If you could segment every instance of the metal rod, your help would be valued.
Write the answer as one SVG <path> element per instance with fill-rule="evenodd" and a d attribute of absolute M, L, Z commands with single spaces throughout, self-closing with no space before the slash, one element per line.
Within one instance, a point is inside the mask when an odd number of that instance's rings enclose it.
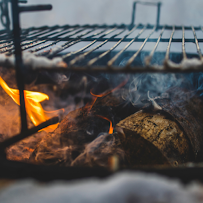
<path fill-rule="evenodd" d="M 108 42 L 111 38 L 114 38 L 119 35 L 123 33 L 126 29 L 121 30 L 119 33 L 118 33 L 109 38 L 109 40 L 106 40 L 95 47 L 89 51 L 83 54 L 82 54 L 70 61 L 70 65 L 72 66 L 73 65 L 80 60 L 85 58 L 87 56 L 94 51 L 98 49 Z M 112 30 L 106 33 L 102 36 L 99 38 L 102 38 L 107 35 L 114 31 L 115 30 Z"/>
<path fill-rule="evenodd" d="M 86 37 L 88 38 L 83 38 L 80 40 L 84 42 L 91 41 L 92 41 L 96 39 L 101 42 L 102 41 L 109 40 L 110 43 L 111 42 L 117 42 L 123 38 L 111 38 L 111 39 L 110 41 L 108 37 L 104 38 L 100 39 L 101 38 L 96 38 L 92 37 L 94 38 Z M 195 39 L 193 38 L 187 38 L 186 37 L 185 42 L 195 43 Z M 78 38 L 66 38 L 66 37 L 61 40 L 62 41 L 73 41 L 77 39 Z M 174 42 L 178 42 L 182 43 L 182 37 L 180 38 L 175 38 L 171 41 Z M 146 38 L 137 38 L 136 40 L 135 38 L 135 42 L 144 42 Z M 147 40 L 149 41 L 147 42 L 155 42 L 155 43 L 157 42 L 157 38 L 151 38 Z M 159 41 L 161 42 L 165 42 L 167 43 L 169 42 L 169 38 L 163 38 Z M 134 38 L 126 38 L 122 41 L 125 42 L 129 42 Z M 58 38 L 50 38 L 50 41 L 54 41 L 59 39 Z M 203 37 L 202 39 L 198 39 L 199 42 L 203 42 Z M 39 39 L 39 40 L 43 40 L 46 38 L 42 37 L 40 38 Z"/>
<path fill-rule="evenodd" d="M 144 5 L 158 6 L 157 7 L 157 17 L 156 21 L 157 29 L 157 31 L 160 23 L 160 18 L 161 4 L 162 6 L 161 2 L 157 2 L 153 3 L 154 2 L 148 2 L 136 1 L 134 2 L 133 3 L 133 8 L 131 22 L 131 27 L 135 24 L 135 20 L 136 8 L 137 3 Z"/>
<path fill-rule="evenodd" d="M 161 3 L 159 3 L 161 2 L 157 3 L 157 22 L 156 20 L 157 29 L 158 29 L 160 22 L 160 15 L 161 7 Z"/>
<path fill-rule="evenodd" d="M 22 54 L 21 47 L 20 42 L 21 44 L 20 35 L 20 29 L 19 10 L 18 3 L 16 0 L 12 0 L 12 16 L 13 30 L 15 51 L 15 62 L 17 86 L 18 86 L 20 97 L 20 107 L 21 125 L 21 133 L 25 133 L 27 130 L 27 122 L 25 105 L 24 96 L 24 82 L 23 69 Z"/>
<path fill-rule="evenodd" d="M 197 46 L 197 51 L 201 60 L 202 60 L 203 57 L 202 56 L 201 50 L 199 45 L 198 41 L 194 27 L 192 25 L 192 29 L 195 40 L 196 48 Z"/>
<path fill-rule="evenodd" d="M 19 12 L 27 12 L 36 11 L 40 11 L 51 10 L 52 9 L 52 5 L 48 4 L 50 5 L 40 5 L 26 6 L 20 6 L 19 8 Z"/>
<path fill-rule="evenodd" d="M 145 40 L 139 49 L 128 61 L 126 65 L 126 67 L 129 67 L 134 60 L 143 48 L 151 35 L 153 34 L 156 29 L 156 26 L 154 26 L 154 29 L 152 31 Z"/>
<path fill-rule="evenodd" d="M 35 52 L 42 50 L 42 49 L 47 48 L 61 41 L 59 38 L 58 40 L 44 45 L 37 48 L 33 50 L 30 50 L 32 53 Z M 58 34 L 57 37 L 58 37 L 62 35 L 67 34 L 75 30 L 66 30 L 68 31 Z M 51 36 L 52 35 L 54 34 L 48 34 L 50 35 L 46 36 L 47 37 Z M 50 40 L 48 38 L 48 40 L 46 42 Z M 56 33 L 57 32 L 53 33 L 56 34 Z"/>
<path fill-rule="evenodd" d="M 96 57 L 89 61 L 89 63 L 87 64 L 89 67 L 93 65 L 94 63 L 102 58 L 108 54 L 112 51 L 126 38 L 131 34 L 132 34 L 133 31 L 134 33 L 135 28 L 136 30 L 138 26 L 134 26 L 125 36 L 121 39 L 112 47 L 108 50 L 97 57 Z"/>
<path fill-rule="evenodd" d="M 95 31 L 97 27 L 94 30 L 87 32 L 82 35 L 81 35 L 74 39 L 75 40 L 77 41 L 70 40 L 68 43 L 66 43 L 63 45 L 57 50 L 56 51 L 53 55 L 50 56 L 53 56 L 55 54 L 60 52 L 68 48 L 73 45 L 79 43 L 77 42 L 83 41 L 83 38 L 80 37 L 82 37 L 89 34 L 90 32 Z M 94 33 L 94 34 L 89 37 L 84 38 L 84 39 L 89 38 L 87 39 L 94 37 L 103 33 L 107 30 L 109 29 L 107 28 L 105 28 L 105 29 L 99 32 Z M 64 59 L 72 55 L 73 54 L 75 54 L 81 52 L 83 48 L 82 48 L 80 52 L 80 50 L 75 52 L 68 53 L 68 54 L 63 56 L 63 60 Z M 84 50 L 90 46 L 94 44 L 97 40 L 96 38 L 94 41 L 90 40 L 92 41 L 88 46 L 87 44 L 86 48 L 84 46 Z M 115 27 L 105 34 L 103 35 L 105 36 L 110 33 L 116 30 L 117 28 Z"/>
<path fill-rule="evenodd" d="M 54 33 L 52 33 L 45 36 L 46 39 L 45 39 L 33 44 L 33 42 L 30 43 L 30 45 L 28 45 L 25 47 L 24 47 L 20 49 L 25 50 L 39 45 L 43 43 L 47 43 L 46 42 L 51 40 L 48 38 L 48 37 L 52 35 L 56 34 L 56 32 Z M 8 51 L 11 51 L 7 54 L 13 54 L 12 50 L 13 50 L 12 46 Z M 78 33 L 84 30 L 85 29 L 81 30 L 81 29 L 76 33 Z M 76 35 L 74 34 L 77 32 L 74 33 L 71 35 L 70 36 Z M 40 39 L 35 39 L 35 41 L 37 41 Z M 26 39 L 29 40 L 29 38 Z M 35 51 L 30 51 L 33 52 Z M 57 41 L 59 41 L 58 39 Z M 44 33 L 43 34 L 44 36 Z M 59 35 L 60 37 L 60 34 Z"/>
<path fill-rule="evenodd" d="M 183 59 L 186 59 L 187 57 L 185 49 L 185 30 L 183 25 L 182 27 L 182 47 Z"/>
<path fill-rule="evenodd" d="M 154 65 L 143 68 L 143 66 L 131 66 L 130 68 L 127 66 L 122 67 L 114 66 L 110 68 L 101 65 L 97 66 L 92 66 L 91 69 L 87 66 L 79 67 L 81 66 L 73 66 L 66 70 L 70 70 L 73 72 L 94 72 L 103 73 L 101 72 L 110 73 L 153 73 L 184 73 L 199 72 L 203 71 L 203 64 L 197 67 L 190 67 L 184 68 L 181 64 L 177 67 L 167 67 L 163 65 Z M 53 68 L 48 70 L 50 71 L 51 72 L 64 72 L 64 68 Z M 46 68 L 41 68 L 37 70 L 47 70 Z"/>
<path fill-rule="evenodd" d="M 30 50 L 33 52 L 36 52 L 43 49 L 53 45 L 63 40 L 63 38 L 59 39 L 58 40 L 45 45 L 38 48 L 34 50 Z M 92 30 L 82 34 L 83 35 L 78 36 L 77 39 L 83 37 L 84 36 L 94 31 L 96 29 Z M 67 32 L 68 33 L 64 33 L 57 35 L 59 36 L 69 33 Z M 71 39 L 68 43 L 69 46 L 72 41 Z M 82 39 L 78 40 L 77 40 L 77 44 L 79 41 L 82 41 Z M 101 33 L 104 31 L 99 32 Z M 71 33 L 73 31 L 72 29 Z M 68 44 L 66 43 L 65 43 L 66 45 Z"/>
<path fill-rule="evenodd" d="M 148 5 L 157 6 L 157 4 L 161 3 L 159 2 L 152 2 L 138 1 L 133 2 L 136 3 L 140 3 L 138 4 Z"/>
<path fill-rule="evenodd" d="M 169 59 L 169 56 L 171 45 L 173 38 L 173 36 L 175 32 L 175 26 L 173 26 L 173 29 L 170 37 L 169 42 L 166 53 L 165 60 L 166 61 L 170 60 Z"/>
<path fill-rule="evenodd" d="M 27 0 L 18 0 L 18 3 L 27 3 Z"/>
<path fill-rule="evenodd" d="M 135 18 L 136 4 L 138 2 L 134 2 L 133 5 L 132 17 L 131 21 L 131 25 L 132 27 L 135 23 Z"/>
<path fill-rule="evenodd" d="M 76 54 L 77 54 L 85 50 L 91 46 L 96 43 L 96 40 L 93 41 L 84 47 L 78 50 L 79 51 L 74 51 L 67 54 L 62 57 L 64 59 Z M 108 41 L 104 41 L 103 44 L 107 42 Z M 70 64 L 71 66 L 71 61 Z"/>
<path fill-rule="evenodd" d="M 59 48 L 53 51 L 46 56 L 50 58 L 57 54 L 66 49 L 69 47 L 70 47 L 70 43 L 74 40 L 70 40 L 72 41 L 69 41 L 60 46 Z M 74 39 L 75 40 L 79 40 L 78 42 L 82 40 L 80 38 L 86 35 L 87 35 L 92 32 L 96 30 L 97 29 L 95 26 L 95 28 L 82 34 Z M 69 36 L 69 37 L 79 33 L 80 32 L 87 30 L 85 29 L 87 28 L 83 28 L 82 30 L 77 31 L 74 33 L 70 35 Z"/>
<path fill-rule="evenodd" d="M 135 40 L 136 39 L 143 33 L 147 26 L 147 24 L 136 36 L 136 37 L 129 42 L 121 51 L 117 54 L 107 63 L 108 67 L 111 67 L 113 64 L 125 50 L 132 44 Z"/>
<path fill-rule="evenodd" d="M 161 38 L 165 29 L 165 28 L 164 26 L 160 34 L 156 44 L 155 45 L 149 56 L 146 58 L 145 62 L 147 66 L 151 64 L 150 63 L 157 48 Z"/>
<path fill-rule="evenodd" d="M 26 132 L 21 132 L 21 133 L 14 136 L 6 140 L 1 143 L 0 142 L 0 147 L 1 151 L 3 148 L 3 150 L 12 145 L 32 135 L 35 133 L 36 133 L 40 130 L 49 126 L 55 124 L 59 122 L 59 117 L 54 117 L 44 122 L 39 125 L 27 130 Z"/>

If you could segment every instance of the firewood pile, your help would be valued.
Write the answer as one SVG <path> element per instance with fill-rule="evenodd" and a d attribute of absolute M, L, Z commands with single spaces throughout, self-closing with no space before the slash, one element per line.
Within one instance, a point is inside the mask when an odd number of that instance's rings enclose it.
<path fill-rule="evenodd" d="M 172 167 L 183 166 L 192 162 L 203 162 L 203 137 L 202 135 L 203 129 L 202 125 L 203 119 L 202 109 L 203 105 L 202 99 L 193 91 L 181 88 L 170 88 L 165 93 L 168 97 L 158 97 L 154 99 L 148 96 L 148 100 L 141 106 L 137 106 L 125 101 L 124 93 L 129 91 L 124 83 L 123 86 L 113 90 L 111 89 L 101 96 L 90 95 L 89 99 L 89 103 L 69 112 L 61 121 L 58 126 L 54 131 L 49 133 L 41 132 L 22 141 L 7 149 L 7 158 L 13 160 L 17 160 L 46 165 L 73 166 L 104 167 L 114 170 L 120 168 L 151 166 Z M 60 94 L 57 90 L 55 94 Z"/>

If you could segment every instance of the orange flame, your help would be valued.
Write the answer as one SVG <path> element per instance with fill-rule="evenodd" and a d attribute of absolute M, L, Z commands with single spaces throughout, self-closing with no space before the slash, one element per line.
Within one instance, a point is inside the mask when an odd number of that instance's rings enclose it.
<path fill-rule="evenodd" d="M 127 77 L 126 80 L 123 81 L 123 82 L 113 89 L 105 92 L 98 95 L 92 93 L 92 89 L 90 92 L 93 97 L 94 97 L 90 106 L 89 111 L 91 110 L 97 99 L 97 98 L 106 96 L 107 95 L 117 90 L 125 85 L 126 85 L 127 81 L 128 83 L 129 77 Z"/>
<path fill-rule="evenodd" d="M 24 93 L 25 99 L 25 103 L 26 111 L 34 125 L 36 126 L 45 121 L 51 118 L 51 116 L 48 116 L 48 114 L 56 112 L 56 111 L 49 112 L 44 110 L 43 109 L 40 103 L 41 102 L 45 100 L 49 100 L 49 96 L 43 93 L 30 91 L 25 90 Z M 5 91 L 14 101 L 16 103 L 19 105 L 20 105 L 19 92 L 19 90 L 10 88 L 8 86 L 2 78 L 0 76 L 0 84 Z M 53 124 L 55 125 L 51 125 L 43 129 L 43 130 L 48 131 L 52 131 L 57 128 L 58 124 Z"/>
<path fill-rule="evenodd" d="M 109 119 L 105 117 L 100 115 L 96 115 L 96 116 L 106 120 L 110 122 L 109 134 L 113 134 L 113 130 L 114 130 L 112 123 L 113 122 Z"/>

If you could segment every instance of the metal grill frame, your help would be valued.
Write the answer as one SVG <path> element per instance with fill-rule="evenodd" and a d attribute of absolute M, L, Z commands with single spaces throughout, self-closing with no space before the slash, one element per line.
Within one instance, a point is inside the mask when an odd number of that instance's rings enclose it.
<path fill-rule="evenodd" d="M 5 15 L 6 22 L 4 22 L 5 30 L 0 31 L 0 35 L 4 36 L 0 44 L 6 43 L 13 39 L 11 43 L 12 48 L 6 54 L 15 54 L 15 63 L 17 83 L 20 95 L 21 133 L 7 140 L 0 144 L 0 160 L 3 165 L 1 169 L 0 177 L 7 178 L 22 178 L 33 177 L 38 180 L 69 179 L 67 180 L 85 177 L 91 177 L 95 176 L 100 178 L 107 177 L 113 173 L 105 169 L 101 169 L 77 168 L 73 167 L 69 168 L 65 167 L 66 168 L 51 167 L 51 171 L 50 171 L 50 167 L 42 166 L 36 166 L 29 164 L 6 160 L 5 153 L 6 148 L 46 127 L 59 121 L 58 117 L 55 117 L 31 129 L 28 129 L 27 124 L 24 96 L 24 76 L 22 72 L 24 66 L 22 58 L 22 51 L 48 41 L 54 41 L 32 51 L 35 52 L 55 44 L 60 41 L 65 41 L 64 49 L 80 41 L 88 41 L 91 45 L 87 46 L 75 53 L 69 53 L 63 56 L 64 59 L 73 55 L 80 53 L 79 58 L 71 59 L 68 70 L 75 71 L 124 72 L 131 72 L 135 73 L 142 72 L 184 72 L 199 71 L 203 70 L 203 64 L 195 68 L 191 67 L 184 69 L 182 67 L 176 68 L 171 68 L 165 63 L 164 66 L 151 66 L 150 62 L 155 52 L 157 47 L 160 42 L 168 42 L 168 47 L 166 51 L 165 61 L 166 63 L 169 59 L 170 47 L 172 42 L 182 42 L 182 49 L 183 59 L 187 59 L 187 55 L 185 51 L 185 42 L 191 42 L 196 44 L 199 59 L 202 60 L 202 54 L 199 46 L 199 42 L 203 42 L 203 39 L 197 39 L 196 31 L 201 30 L 203 31 L 203 27 L 177 26 L 159 25 L 161 3 L 146 3 L 157 6 L 157 18 L 156 25 L 142 25 L 144 24 L 134 25 L 136 4 L 144 2 L 134 2 L 133 7 L 132 21 L 130 25 L 76 25 L 72 26 L 68 25 L 62 26 L 56 26 L 50 27 L 46 26 L 38 28 L 20 29 L 19 14 L 22 12 L 30 11 L 51 10 L 52 6 L 51 5 L 29 6 L 19 6 L 18 3 L 26 3 L 26 1 L 6 0 L 2 0 L 0 5 L 2 10 L 2 15 Z M 198 168 L 160 169 L 141 169 L 142 171 L 149 172 L 154 172 L 171 177 L 179 177 L 184 183 L 196 179 L 203 181 L 202 168 Z M 81 28 L 84 32 L 87 28 L 92 30 L 76 38 L 75 39 L 73 34 L 68 37 L 60 38 L 57 36 L 50 38 L 37 36 L 38 44 L 30 44 L 36 41 L 36 36 L 28 38 L 22 35 L 30 32 L 31 31 L 40 30 L 45 32 L 49 30 L 62 29 L 68 33 L 70 29 L 72 29 L 79 33 Z M 75 64 L 80 57 L 84 57 L 97 49 L 82 53 L 86 49 L 96 42 L 102 42 L 98 47 L 108 42 L 117 42 L 113 47 L 90 61 L 87 66 L 81 67 L 75 66 Z M 114 67 L 114 63 L 119 56 L 134 42 L 142 42 L 141 46 L 128 61 L 125 67 L 122 68 Z M 132 67 L 130 66 L 147 42 L 156 42 L 156 43 L 147 60 L 145 68 L 141 67 Z M 113 50 L 122 42 L 127 42 L 128 44 L 109 61 L 106 66 L 94 67 L 93 64 Z M 94 34 L 90 37 L 82 38 L 96 29 L 104 29 L 99 34 L 103 33 L 108 29 L 112 29 L 108 33 L 115 31 L 117 29 L 121 29 L 121 31 L 110 38 L 105 38 L 105 33 L 103 37 L 95 38 L 98 33 Z M 6 10 L 8 6 L 8 2 L 11 2 L 12 8 L 12 13 L 13 31 L 9 31 L 10 25 L 10 21 Z M 171 37 L 167 39 L 161 39 L 164 30 L 172 30 Z M 147 38 L 138 38 L 145 29 L 153 30 Z M 185 30 L 193 30 L 194 38 L 185 39 Z M 174 30 L 182 30 L 182 38 L 173 39 Z M 135 38 L 126 38 L 136 29 L 140 29 L 140 31 Z M 159 37 L 155 39 L 150 39 L 151 33 L 161 30 Z M 126 30 L 129 30 L 128 34 L 121 38 L 114 38 Z M 22 46 L 22 41 L 23 37 L 31 42 Z M 50 71 L 64 71 L 64 68 L 58 68 L 56 69 L 50 69 Z M 51 58 L 58 53 L 51 53 L 46 57 Z M 14 169 L 19 174 L 13 174 Z M 50 172 L 54 171 L 55 175 L 54 174 Z M 2 7 L 3 3 L 5 7 Z"/>

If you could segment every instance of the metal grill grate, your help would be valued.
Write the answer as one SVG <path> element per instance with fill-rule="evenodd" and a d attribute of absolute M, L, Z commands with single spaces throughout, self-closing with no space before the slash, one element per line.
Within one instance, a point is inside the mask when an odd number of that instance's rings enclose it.
<path fill-rule="evenodd" d="M 51 59 L 59 55 L 68 65 L 68 70 L 78 71 L 83 70 L 87 71 L 142 72 L 148 71 L 155 72 L 177 72 L 198 71 L 202 70 L 203 65 L 202 58 L 202 54 L 200 49 L 203 38 L 197 38 L 196 32 L 203 32 L 203 27 L 183 26 L 177 26 L 159 25 L 160 11 L 161 3 L 154 3 L 135 2 L 133 6 L 132 21 L 129 25 L 74 25 L 56 26 L 50 27 L 46 26 L 37 28 L 35 27 L 21 30 L 21 48 L 23 52 L 28 51 L 37 56 L 43 56 Z M 139 24 L 134 26 L 135 18 L 135 11 L 137 3 L 153 5 L 157 6 L 157 20 L 156 25 L 146 24 L 148 25 Z M 6 31 L 0 31 L 0 53 L 8 56 L 14 54 L 14 50 L 13 33 Z M 173 45 L 177 46 L 178 44 L 182 44 L 182 51 L 174 52 L 170 51 Z M 187 52 L 185 47 L 190 44 L 196 44 L 196 51 L 193 47 L 193 53 Z M 185 32 L 191 32 L 194 36 L 185 37 Z M 35 10 L 42 7 L 36 6 L 26 10 Z M 157 48 L 164 46 L 166 47 L 159 52 Z M 182 36 L 174 37 L 177 33 L 182 33 Z M 20 12 L 26 11 L 25 7 L 20 9 Z M 167 37 L 162 37 L 167 33 Z M 145 47 L 149 47 L 146 52 Z M 61 69 L 57 67 L 57 72 Z M 196 60 L 190 60 L 194 57 Z"/>
<path fill-rule="evenodd" d="M 64 71 L 68 70 L 75 71 L 88 71 L 131 72 L 178 72 L 201 71 L 203 67 L 202 55 L 199 44 L 203 42 L 203 38 L 198 39 L 196 32 L 199 31 L 203 32 L 203 27 L 183 26 L 177 26 L 159 25 L 160 11 L 161 3 L 151 3 L 135 2 L 133 5 L 132 20 L 129 25 L 75 25 L 53 26 L 51 27 L 45 26 L 37 28 L 33 27 L 25 29 L 20 29 L 19 16 L 20 12 L 30 11 L 49 10 L 53 7 L 51 5 L 29 6 L 19 6 L 16 0 L 11 1 L 12 5 L 13 31 L 9 31 L 10 21 L 8 15 L 8 0 L 2 0 L 1 5 L 2 15 L 5 15 L 6 22 L 3 23 L 6 29 L 0 31 L 0 54 L 8 57 L 15 55 L 16 60 L 15 65 L 16 70 L 18 87 L 20 92 L 20 99 L 21 103 L 20 107 L 21 115 L 21 134 L 12 140 L 1 144 L 4 149 L 12 144 L 16 142 L 17 137 L 20 140 L 39 130 L 39 125 L 30 131 L 27 127 L 26 114 L 24 100 L 24 81 L 22 72 L 24 67 L 22 55 L 26 50 L 36 57 L 44 57 L 50 59 L 57 57 L 61 57 L 68 65 L 67 69 L 56 67 L 49 68 L 49 67 L 38 68 L 37 70 L 48 69 L 51 71 Z M 156 25 L 146 24 L 148 25 L 138 24 L 134 24 L 135 20 L 135 11 L 137 3 L 153 5 L 157 6 L 157 18 Z M 170 52 L 171 46 L 175 43 L 182 44 L 182 51 L 177 53 Z M 194 43 L 196 46 L 195 54 L 187 53 L 185 48 L 188 43 Z M 58 118 L 54 118 L 40 125 L 41 129 L 50 124 L 58 122 Z M 167 45 L 164 51 L 157 51 L 157 47 L 164 43 Z M 184 36 L 187 31 L 193 32 L 193 36 L 189 38 Z M 173 37 L 177 32 L 181 32 L 182 36 L 177 38 Z M 169 37 L 162 38 L 165 32 L 170 32 Z M 8 65 L 6 59 L 1 65 Z M 21 3 L 26 3 L 26 1 L 18 1 Z M 148 51 L 143 49 L 148 46 Z M 134 48 L 138 44 L 141 46 Z M 152 42 L 153 46 L 149 46 Z"/>
<path fill-rule="evenodd" d="M 128 25 L 77 25 L 53 26 L 51 27 L 45 26 L 37 28 L 33 27 L 26 29 L 20 29 L 19 18 L 19 13 L 27 11 L 50 10 L 52 5 L 34 6 L 23 7 L 18 5 L 18 2 L 25 3 L 27 1 L 6 0 L 1 0 L 0 5 L 2 13 L 1 17 L 3 22 L 3 16 L 6 20 L 3 24 L 6 29 L 0 31 L 0 55 L 5 55 L 9 57 L 14 54 L 15 56 L 15 64 L 18 87 L 20 94 L 21 128 L 21 133 L 7 140 L 0 144 L 0 157 L 5 156 L 4 152 L 5 148 L 37 132 L 39 130 L 50 125 L 58 122 L 58 118 L 53 118 L 31 129 L 27 128 L 26 112 L 24 101 L 24 76 L 22 73 L 24 67 L 22 53 L 28 51 L 37 57 L 43 57 L 51 59 L 59 56 L 68 64 L 68 68 L 64 70 L 64 67 L 51 68 L 47 67 L 50 71 L 64 71 L 68 70 L 75 71 L 88 71 L 131 72 L 135 73 L 142 72 L 176 72 L 203 71 L 203 66 L 202 55 L 200 45 L 203 41 L 203 38 L 198 38 L 196 32 L 198 31 L 203 32 L 203 27 L 159 25 L 160 11 L 161 3 L 150 3 L 148 4 L 157 6 L 157 18 L 156 25 L 146 24 L 148 25 L 138 24 L 134 24 L 136 4 L 141 2 L 134 2 L 133 7 L 132 22 Z M 59 171 L 57 177 L 71 179 L 75 177 L 73 174 L 76 173 L 76 178 L 83 177 L 96 176 L 103 177 L 110 174 L 104 170 L 94 171 L 90 174 L 91 170 L 86 171 L 81 176 L 80 172 L 74 168 L 69 169 L 70 174 L 67 178 L 68 173 L 66 167 L 62 173 L 57 167 L 54 172 Z M 17 166 L 17 170 L 20 174 L 19 178 L 34 176 L 24 171 L 26 167 L 32 174 L 31 165 L 17 165 L 19 163 L 6 161 L 2 168 L 4 173 L 13 166 Z M 40 179 L 44 177 L 49 180 L 53 179 L 52 174 L 46 172 L 50 170 L 46 167 L 38 169 L 36 165 L 33 170 L 41 170 L 40 172 L 46 171 L 40 178 L 35 172 L 34 177 Z M 8 17 L 8 2 L 12 2 L 13 31 L 9 31 L 10 25 L 10 21 Z M 180 43 L 182 46 L 182 51 L 175 53 L 171 52 L 171 46 L 175 43 Z M 193 54 L 186 52 L 186 47 L 187 43 L 195 43 L 196 49 Z M 201 171 L 197 173 L 190 173 L 193 170 L 189 168 L 190 179 L 196 178 L 196 174 L 202 175 Z M 165 51 L 157 51 L 159 46 L 165 42 L 167 45 Z M 193 32 L 193 37 L 184 37 L 187 31 Z M 170 172 L 174 174 L 174 170 L 167 172 L 157 171 L 161 173 L 171 176 Z M 178 32 L 182 32 L 182 37 L 174 38 L 174 35 Z M 147 51 L 143 49 L 151 43 L 155 43 Z M 170 32 L 170 37 L 163 38 L 164 32 Z M 136 44 L 141 45 L 136 48 L 131 48 Z M 11 172 L 8 177 L 16 177 Z M 178 172 L 176 176 L 180 177 L 182 174 Z M 6 61 L 0 65 L 7 65 Z M 146 38 L 141 36 L 146 34 Z M 19 172 L 23 171 L 23 175 Z M 158 37 L 153 36 L 158 34 Z M 42 68 L 36 69 L 41 70 Z"/>
<path fill-rule="evenodd" d="M 58 26 L 23 29 L 21 33 L 21 43 L 22 51 L 28 51 L 37 56 L 43 56 L 51 59 L 59 55 L 68 65 L 68 69 L 75 70 L 117 71 L 133 72 L 142 71 L 184 71 L 201 70 L 203 65 L 201 61 L 202 55 L 199 44 L 203 42 L 203 38 L 199 39 L 197 38 L 196 31 L 202 31 L 203 27 L 175 26 L 159 26 L 138 24 L 131 27 L 126 25 L 87 25 L 81 26 L 77 25 L 71 26 L 67 25 L 63 26 Z M 5 31 L 1 31 L 0 35 L 1 39 L 0 44 L 0 53 L 8 55 L 14 54 L 14 44 L 12 41 L 12 33 L 9 34 Z M 170 49 L 174 43 L 182 43 L 182 52 L 176 53 L 171 52 Z M 185 46 L 189 43 L 194 43 L 196 46 L 196 53 L 187 53 Z M 198 67 L 194 64 L 183 66 L 180 61 L 185 61 L 189 58 L 196 58 Z M 158 46 L 168 43 L 168 47 L 163 51 L 156 51 Z M 193 38 L 185 38 L 185 32 L 190 30 L 193 34 Z M 173 38 L 174 34 L 181 31 L 183 36 L 180 38 Z M 164 38 L 162 37 L 165 32 L 170 32 L 171 33 L 169 38 Z M 120 62 L 127 56 L 128 60 L 123 64 Z M 134 46 L 140 43 L 140 47 L 135 50 Z M 151 37 L 154 33 L 156 36 L 159 32 L 159 37 Z M 145 60 L 141 59 L 141 55 L 146 56 Z M 142 35 L 146 35 L 147 32 L 148 34 L 147 38 L 143 38 Z M 172 66 L 169 62 L 169 60 L 175 63 Z M 146 46 L 150 50 L 143 51 Z M 156 59 L 159 54 L 159 60 Z"/>

